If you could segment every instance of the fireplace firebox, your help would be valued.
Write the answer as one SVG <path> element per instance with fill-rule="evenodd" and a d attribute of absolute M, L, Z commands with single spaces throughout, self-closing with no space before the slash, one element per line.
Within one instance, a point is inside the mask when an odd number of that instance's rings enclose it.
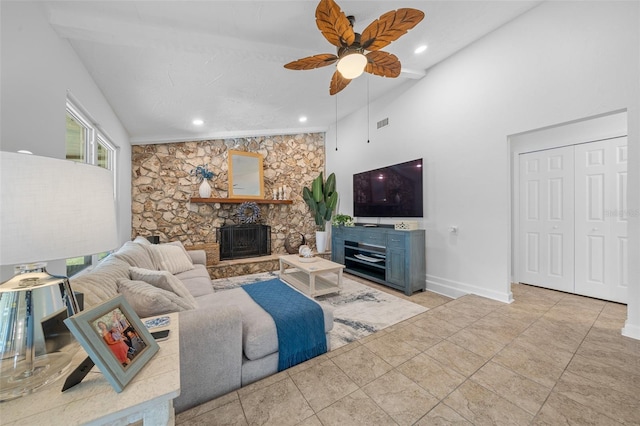
<path fill-rule="evenodd" d="M 271 227 L 267 225 L 257 224 L 243 224 L 241 225 L 230 225 L 217 228 L 217 240 L 220 245 L 220 260 L 226 260 L 271 255 Z"/>

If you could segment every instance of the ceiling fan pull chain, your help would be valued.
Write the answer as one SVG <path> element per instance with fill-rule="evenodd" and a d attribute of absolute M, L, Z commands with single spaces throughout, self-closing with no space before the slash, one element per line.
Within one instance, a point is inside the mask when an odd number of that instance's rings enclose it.
<path fill-rule="evenodd" d="M 336 122 L 335 128 L 336 126 L 335 135 L 335 142 L 336 144 L 335 151 L 338 151 L 338 97 L 336 94 L 335 98 L 336 104 L 335 106 Z"/>
<path fill-rule="evenodd" d="M 370 143 L 370 92 L 369 94 L 370 88 L 370 77 L 371 76 L 367 75 L 367 143 Z"/>

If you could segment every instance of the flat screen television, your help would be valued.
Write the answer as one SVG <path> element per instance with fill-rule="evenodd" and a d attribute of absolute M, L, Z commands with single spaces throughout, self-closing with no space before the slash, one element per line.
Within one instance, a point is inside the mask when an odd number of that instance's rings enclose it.
<path fill-rule="evenodd" d="M 360 173 L 353 174 L 353 207 L 354 217 L 423 217 L 423 182 L 422 159 L 410 161 Z"/>

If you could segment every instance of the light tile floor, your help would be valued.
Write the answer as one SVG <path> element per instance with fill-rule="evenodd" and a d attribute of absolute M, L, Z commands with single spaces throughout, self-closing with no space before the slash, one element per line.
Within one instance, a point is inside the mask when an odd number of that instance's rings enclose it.
<path fill-rule="evenodd" d="M 594 424 L 599 425 L 640 424 L 640 342 L 620 335 L 626 316 L 626 306 L 515 283 L 512 287 L 515 303 L 506 304 L 472 295 L 453 300 L 430 292 L 418 293 L 407 299 L 431 308 L 426 312 L 355 342 L 180 414 L 176 418 L 176 425 L 398 425 L 493 424 L 520 425 Z M 363 280 L 359 281 L 406 299 L 403 294 Z"/>

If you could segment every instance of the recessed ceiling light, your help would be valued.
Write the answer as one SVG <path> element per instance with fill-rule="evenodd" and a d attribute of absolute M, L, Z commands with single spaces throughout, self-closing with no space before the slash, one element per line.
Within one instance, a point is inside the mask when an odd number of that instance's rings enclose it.
<path fill-rule="evenodd" d="M 191 122 L 195 125 L 199 126 L 204 124 L 204 121 L 201 119 L 195 119 Z"/>
<path fill-rule="evenodd" d="M 302 123 L 306 122 L 307 121 L 307 117 L 306 116 L 302 116 L 299 118 L 299 122 Z"/>
<path fill-rule="evenodd" d="M 415 54 L 419 54 L 427 50 L 427 45 L 422 45 L 420 46 L 414 50 L 414 52 Z"/>

